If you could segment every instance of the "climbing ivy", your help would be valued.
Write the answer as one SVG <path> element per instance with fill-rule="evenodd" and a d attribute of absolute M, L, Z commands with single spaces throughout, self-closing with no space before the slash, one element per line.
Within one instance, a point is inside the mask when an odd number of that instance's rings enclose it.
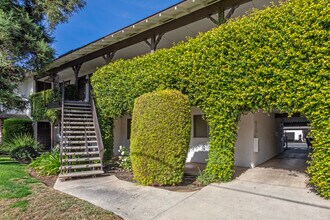
<path fill-rule="evenodd" d="M 51 89 L 50 89 L 35 93 L 30 96 L 30 102 L 32 111 L 31 114 L 34 121 L 48 120 L 49 122 L 53 123 L 60 118 L 60 112 L 57 110 L 48 108 L 48 104 L 52 103 L 53 102 L 58 102 L 59 98 L 59 95 Z"/>
<path fill-rule="evenodd" d="M 145 93 L 151 92 L 159 89 L 177 89 L 188 96 L 192 105 L 197 106 L 202 109 L 211 128 L 210 137 L 210 149 L 208 163 L 203 175 L 211 182 L 228 181 L 233 177 L 234 149 L 237 133 L 237 123 L 241 115 L 261 109 L 269 112 L 275 109 L 283 112 L 292 113 L 299 112 L 311 121 L 313 139 L 313 153 L 310 157 L 309 166 L 307 172 L 310 176 L 310 182 L 323 197 L 330 198 L 330 49 L 330 5 L 328 0 L 293 0 L 276 6 L 272 6 L 260 11 L 253 11 L 249 15 L 226 23 L 205 33 L 199 34 L 196 38 L 180 43 L 169 49 L 163 49 L 151 54 L 125 61 L 119 60 L 100 69 L 93 75 L 92 82 L 96 99 L 105 121 L 132 112 L 134 99 Z"/>

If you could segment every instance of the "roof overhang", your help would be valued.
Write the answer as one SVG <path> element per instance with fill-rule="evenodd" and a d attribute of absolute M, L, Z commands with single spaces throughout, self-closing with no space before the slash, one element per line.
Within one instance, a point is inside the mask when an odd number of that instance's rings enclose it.
<path fill-rule="evenodd" d="M 99 57 L 110 52 L 119 50 L 143 41 L 153 36 L 165 33 L 212 15 L 216 13 L 220 10 L 224 10 L 250 1 L 252 0 L 187 0 L 179 3 L 155 14 L 117 31 L 79 48 L 69 52 L 59 57 L 44 69 L 43 73 L 39 74 L 36 79 L 42 78 L 48 75 L 55 74 L 63 70 L 79 64 L 81 64 Z"/>

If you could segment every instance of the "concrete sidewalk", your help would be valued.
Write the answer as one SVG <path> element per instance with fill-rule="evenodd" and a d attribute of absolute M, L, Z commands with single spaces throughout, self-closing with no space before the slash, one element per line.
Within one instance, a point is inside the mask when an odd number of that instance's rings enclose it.
<path fill-rule="evenodd" d="M 56 189 L 74 196 L 111 211 L 126 219 L 301 219 L 315 219 L 326 220 L 330 219 L 330 202 L 319 197 L 304 187 L 275 185 L 271 184 L 256 182 L 252 182 L 245 178 L 233 180 L 232 182 L 220 184 L 212 184 L 199 191 L 193 192 L 173 192 L 152 187 L 145 187 L 117 179 L 115 176 L 109 176 L 96 178 L 75 180 L 62 182 L 57 181 L 54 187 Z"/>
<path fill-rule="evenodd" d="M 152 219 L 164 212 L 172 208 L 192 195 L 197 192 L 192 192 L 178 193 L 152 187 L 147 187 L 136 185 L 132 183 L 120 180 L 113 175 L 112 176 L 66 181 L 62 182 L 58 180 L 53 187 L 58 190 L 89 202 L 95 205 L 111 211 L 125 219 Z"/>

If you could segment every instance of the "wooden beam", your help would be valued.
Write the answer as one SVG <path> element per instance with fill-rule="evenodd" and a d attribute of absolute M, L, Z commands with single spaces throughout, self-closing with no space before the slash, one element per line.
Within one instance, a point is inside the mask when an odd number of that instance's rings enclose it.
<path fill-rule="evenodd" d="M 150 48 L 151 53 L 154 53 L 156 51 L 157 47 L 160 42 L 161 39 L 164 34 L 165 33 L 160 33 L 162 34 L 152 36 L 150 39 L 150 43 L 147 38 L 145 41 L 145 42 Z"/>
<path fill-rule="evenodd" d="M 109 52 L 105 54 L 102 56 L 106 63 L 107 64 L 109 64 L 112 60 L 116 52 L 117 51 L 113 51 Z"/>

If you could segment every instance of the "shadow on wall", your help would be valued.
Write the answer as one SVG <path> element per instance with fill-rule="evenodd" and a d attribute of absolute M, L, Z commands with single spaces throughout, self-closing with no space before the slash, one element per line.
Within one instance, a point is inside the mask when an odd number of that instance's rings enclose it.
<path fill-rule="evenodd" d="M 192 146 L 190 147 L 188 152 L 186 162 L 201 163 L 206 163 L 206 159 L 208 158 L 209 148 L 209 144 L 198 144 L 200 145 Z"/>

